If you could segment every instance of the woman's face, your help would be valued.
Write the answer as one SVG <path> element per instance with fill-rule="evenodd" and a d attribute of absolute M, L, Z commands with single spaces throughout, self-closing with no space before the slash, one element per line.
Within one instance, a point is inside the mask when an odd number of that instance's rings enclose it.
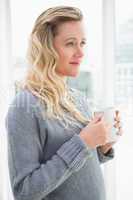
<path fill-rule="evenodd" d="M 83 22 L 81 21 L 69 21 L 71 22 L 66 22 L 62 24 L 58 27 L 58 33 L 54 38 L 53 44 L 56 50 L 59 55 L 59 61 L 56 70 L 57 73 L 64 77 L 69 76 L 70 76 L 74 77 L 78 75 L 79 71 L 79 67 L 84 55 L 84 46 L 86 41 L 85 36 L 83 25 Z"/>

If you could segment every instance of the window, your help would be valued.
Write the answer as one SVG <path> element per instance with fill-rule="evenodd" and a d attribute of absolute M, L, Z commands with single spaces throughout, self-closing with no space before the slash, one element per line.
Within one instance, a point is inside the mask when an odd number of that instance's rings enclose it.
<path fill-rule="evenodd" d="M 115 86 L 115 103 L 120 104 L 124 107 L 125 112 L 123 117 L 124 125 L 124 134 L 119 146 L 118 145 L 116 153 L 117 155 L 116 170 L 117 192 L 117 200 L 122 200 L 129 199 L 133 196 L 132 183 L 133 175 L 132 171 L 133 167 L 133 146 L 132 142 L 133 140 L 133 136 L 132 132 L 133 128 L 132 123 L 133 125 L 133 1 L 129 0 L 124 1 L 116 0 L 116 62 L 115 73 L 116 77 Z"/>

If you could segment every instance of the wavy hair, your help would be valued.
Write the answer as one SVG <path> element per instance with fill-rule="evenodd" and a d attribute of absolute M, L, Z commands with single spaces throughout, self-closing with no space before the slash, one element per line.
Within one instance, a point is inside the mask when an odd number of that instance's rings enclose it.
<path fill-rule="evenodd" d="M 53 40 L 57 33 L 58 35 L 58 26 L 64 22 L 73 21 L 81 21 L 83 17 L 82 13 L 81 13 L 80 9 L 74 7 L 62 6 L 53 7 L 48 9 L 41 14 L 36 20 L 32 31 L 29 38 L 29 43 L 27 53 L 27 58 L 30 66 L 29 67 L 24 81 L 23 87 L 31 91 L 35 96 L 39 98 L 40 102 L 45 106 L 45 114 L 49 118 L 57 118 L 63 121 L 65 125 L 72 124 L 72 121 L 78 121 L 86 124 L 89 120 L 84 116 L 81 113 L 76 107 L 74 102 L 74 98 L 70 94 L 69 89 L 66 83 L 62 79 L 62 77 L 57 74 L 55 70 L 58 63 L 59 56 L 55 49 L 53 45 Z"/>

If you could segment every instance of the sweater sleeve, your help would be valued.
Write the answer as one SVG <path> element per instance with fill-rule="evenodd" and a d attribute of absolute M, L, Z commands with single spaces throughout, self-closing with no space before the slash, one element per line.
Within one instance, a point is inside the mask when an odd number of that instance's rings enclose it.
<path fill-rule="evenodd" d="M 39 135 L 39 129 L 36 116 L 30 111 L 25 102 L 23 102 L 23 108 L 19 105 L 14 105 L 9 108 L 6 118 L 6 123 L 8 143 L 8 160 L 10 179 L 13 194 L 16 200 L 40 200 L 44 198 L 58 187 L 67 179 L 74 173 L 79 170 L 90 156 L 88 147 L 82 140 L 79 135 L 75 134 L 69 140 L 63 144 L 51 158 L 44 163 L 41 162 L 41 158 L 42 150 Z"/>

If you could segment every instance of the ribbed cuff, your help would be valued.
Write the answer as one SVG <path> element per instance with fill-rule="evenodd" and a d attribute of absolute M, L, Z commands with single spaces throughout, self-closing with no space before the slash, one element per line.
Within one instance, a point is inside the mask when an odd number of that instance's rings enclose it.
<path fill-rule="evenodd" d="M 69 167 L 73 167 L 74 165 L 78 167 L 78 165 L 80 165 L 84 159 L 84 158 L 88 158 L 90 156 L 90 152 L 88 147 L 82 140 L 79 135 L 75 134 L 70 140 L 63 144 L 61 148 L 57 151 L 57 153 L 66 163 Z"/>

